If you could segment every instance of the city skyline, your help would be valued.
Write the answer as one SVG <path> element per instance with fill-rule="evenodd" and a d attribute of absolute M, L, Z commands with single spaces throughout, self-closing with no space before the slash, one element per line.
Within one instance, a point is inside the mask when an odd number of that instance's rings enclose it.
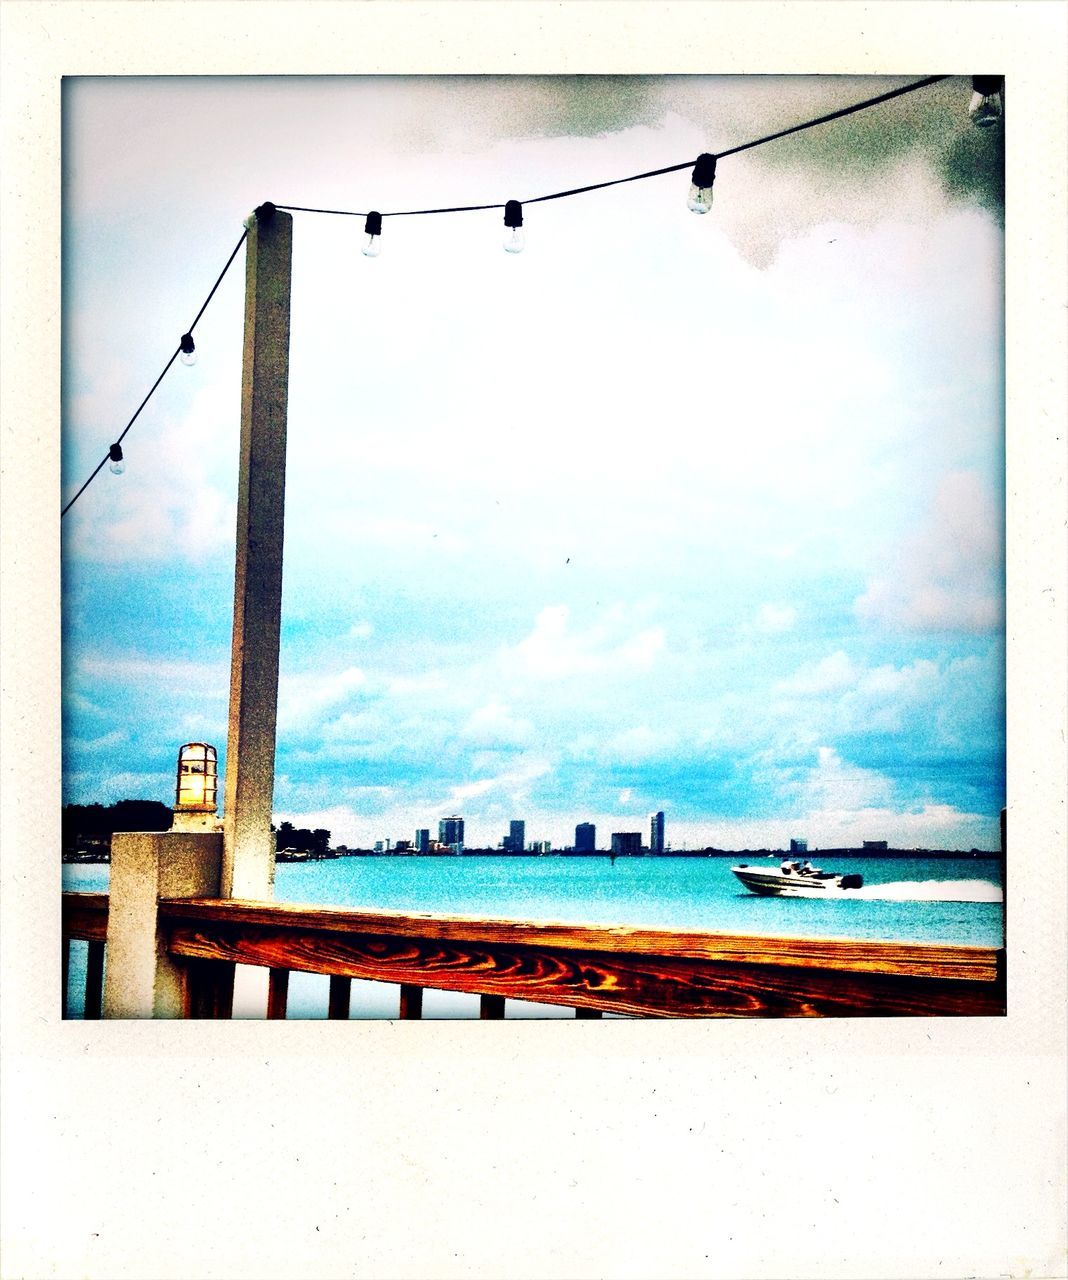
<path fill-rule="evenodd" d="M 965 77 L 721 163 L 710 214 L 686 210 L 686 172 L 527 208 L 525 253 L 503 254 L 498 215 L 386 220 L 381 257 L 364 260 L 355 221 L 296 214 L 287 515 L 275 816 L 355 845 L 419 828 L 428 813 L 465 812 L 468 844 L 495 846 L 513 811 L 558 848 L 585 818 L 603 832 L 643 830 L 661 809 L 679 846 L 780 847 L 800 829 L 825 848 L 884 836 L 897 846 L 995 847 L 1004 796 L 1002 266 L 996 139 L 968 123 Z M 234 246 L 243 216 L 266 198 L 334 208 L 441 206 L 558 189 L 656 168 L 873 95 L 904 78 L 383 79 L 179 82 L 70 79 L 65 86 L 65 324 L 63 488 L 71 496 L 137 404 Z M 197 327 L 197 365 L 173 368 L 125 443 L 126 475 L 101 474 L 64 521 L 64 794 L 67 801 L 167 798 L 174 750 L 188 739 L 214 743 L 224 768 L 242 299 L 236 265 Z M 288 126 L 318 145 L 279 149 L 268 125 L 283 107 Z M 140 124 L 122 149 L 112 143 L 132 117 Z M 166 139 L 168 166 L 150 163 Z"/>

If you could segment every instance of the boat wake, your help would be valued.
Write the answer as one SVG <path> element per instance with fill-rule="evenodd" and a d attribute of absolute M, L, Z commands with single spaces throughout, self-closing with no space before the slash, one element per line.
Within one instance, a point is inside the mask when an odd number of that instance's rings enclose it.
<path fill-rule="evenodd" d="M 907 881 L 865 885 L 860 889 L 849 891 L 848 897 L 853 898 L 904 901 L 993 902 L 1003 902 L 1003 890 L 995 883 L 983 880 L 930 880 L 926 881 Z"/>

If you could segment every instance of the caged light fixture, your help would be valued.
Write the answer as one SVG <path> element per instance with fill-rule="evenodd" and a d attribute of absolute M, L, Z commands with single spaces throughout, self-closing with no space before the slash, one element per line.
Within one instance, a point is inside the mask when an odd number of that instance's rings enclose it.
<path fill-rule="evenodd" d="M 123 474 L 126 466 L 121 445 L 118 443 L 114 443 L 109 448 L 109 469 L 114 475 L 118 476 Z"/>
<path fill-rule="evenodd" d="M 197 355 L 194 341 L 191 333 L 184 333 L 180 340 L 180 362 L 189 368 L 196 363 Z"/>
<path fill-rule="evenodd" d="M 372 211 L 367 214 L 364 229 L 367 239 L 362 249 L 363 255 L 372 259 L 380 254 L 381 246 L 382 214 L 377 211 Z"/>
<path fill-rule="evenodd" d="M 969 106 L 969 115 L 973 124 L 981 128 L 988 128 L 997 124 L 1001 121 L 1003 113 L 1002 96 L 1004 85 L 1004 76 L 972 76 L 972 94 Z"/>

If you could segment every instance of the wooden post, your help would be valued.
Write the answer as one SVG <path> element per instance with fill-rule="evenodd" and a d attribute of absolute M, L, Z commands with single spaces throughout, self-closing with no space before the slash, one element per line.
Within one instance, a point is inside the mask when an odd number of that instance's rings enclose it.
<path fill-rule="evenodd" d="M 292 239 L 292 217 L 265 204 L 257 210 L 248 232 L 246 262 L 246 300 L 229 725 L 225 781 L 224 844 L 221 893 L 225 897 L 269 899 L 273 894 L 275 840 L 271 831 L 276 735 L 282 574 Z"/>

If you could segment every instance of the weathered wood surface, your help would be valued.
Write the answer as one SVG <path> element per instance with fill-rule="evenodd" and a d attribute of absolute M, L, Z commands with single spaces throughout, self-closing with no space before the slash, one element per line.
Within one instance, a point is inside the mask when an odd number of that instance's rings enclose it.
<path fill-rule="evenodd" d="M 334 975 L 330 977 L 329 987 L 328 1020 L 345 1020 L 349 1018 L 351 1006 L 351 977 Z"/>
<path fill-rule="evenodd" d="M 270 971 L 268 989 L 267 1018 L 271 1020 L 281 1020 L 286 1018 L 287 1010 L 289 981 L 290 971 L 286 969 L 272 968 Z"/>
<path fill-rule="evenodd" d="M 991 982 L 996 979 L 999 951 L 988 947 L 832 938 L 785 938 L 617 926 L 500 920 L 421 913 L 402 913 L 231 899 L 188 899 L 171 899 L 160 904 L 161 916 L 172 921 L 190 920 L 266 925 L 303 931 L 472 942 L 686 958 L 861 971 Z"/>
<path fill-rule="evenodd" d="M 213 956 L 196 958 L 188 966 L 186 977 L 185 1002 L 185 1017 L 192 1019 L 228 1019 L 232 1018 L 235 969 L 235 961 L 223 957 Z"/>
<path fill-rule="evenodd" d="M 63 939 L 106 942 L 109 896 L 105 893 L 64 891 L 62 895 L 62 933 Z"/>
<path fill-rule="evenodd" d="M 409 984 L 402 984 L 400 989 L 399 1012 L 399 1018 L 403 1020 L 418 1020 L 422 1018 L 423 996 L 423 987 Z"/>
<path fill-rule="evenodd" d="M 1004 987 L 996 949 L 824 939 L 789 939 L 483 920 L 210 899 L 161 903 L 172 955 L 315 972 L 617 1012 L 652 1016 L 708 1016 L 995 1015 L 1004 1013 Z"/>

